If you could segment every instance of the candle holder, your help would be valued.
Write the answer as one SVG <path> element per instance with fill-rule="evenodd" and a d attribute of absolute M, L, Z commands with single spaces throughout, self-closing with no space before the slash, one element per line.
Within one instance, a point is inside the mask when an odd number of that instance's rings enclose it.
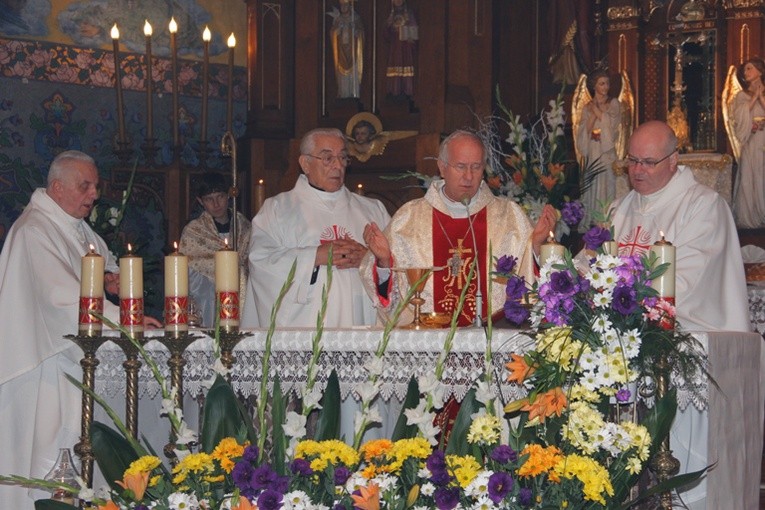
<path fill-rule="evenodd" d="M 74 446 L 74 450 L 81 460 L 81 475 L 87 487 L 92 486 L 93 468 L 94 459 L 90 437 L 90 430 L 93 420 L 93 398 L 91 394 L 83 391 L 81 405 L 81 433 L 79 442 Z M 103 343 L 113 338 L 102 336 L 66 335 L 65 337 L 79 346 L 83 351 L 84 355 L 80 362 L 83 371 L 82 380 L 82 385 L 92 391 L 94 390 L 94 377 L 96 368 L 100 363 L 96 356 L 97 351 Z"/>
<path fill-rule="evenodd" d="M 236 359 L 233 355 L 232 351 L 240 341 L 247 337 L 252 336 L 253 333 L 236 331 L 225 331 L 221 328 L 218 332 L 219 343 L 221 350 L 221 361 L 228 370 L 232 369 Z M 215 330 L 204 331 L 210 338 L 215 338 L 216 332 Z"/>
<path fill-rule="evenodd" d="M 189 334 L 188 332 L 175 332 L 177 333 L 166 332 L 164 336 L 155 338 L 164 345 L 165 345 L 170 353 L 170 358 L 167 360 L 171 378 L 170 386 L 177 388 L 175 399 L 175 406 L 183 411 L 183 374 L 186 361 L 183 354 L 189 345 L 202 337 L 198 335 Z M 174 463 L 177 458 L 175 454 L 176 440 L 175 432 L 171 432 L 170 442 L 164 446 L 163 450 L 166 457 Z"/>
<path fill-rule="evenodd" d="M 125 407 L 126 411 L 125 418 L 126 427 L 129 433 L 135 438 L 137 438 L 138 424 L 138 372 L 143 363 L 138 359 L 139 349 L 134 345 L 133 340 L 142 345 L 146 342 L 142 332 L 135 334 L 133 339 L 123 334 L 118 338 L 111 338 L 124 352 L 126 359 L 123 365 L 126 375 L 126 387 L 125 394 L 126 400 Z"/>
<path fill-rule="evenodd" d="M 675 475 L 679 472 L 680 466 L 679 460 L 674 457 L 670 448 L 669 432 L 660 445 L 657 452 L 651 459 L 649 463 L 649 467 L 656 475 L 659 481 L 663 482 Z M 668 388 L 670 368 L 666 355 L 661 353 L 656 361 L 655 369 L 656 373 L 656 392 L 657 400 L 662 399 L 666 395 Z M 667 510 L 672 510 L 672 495 L 671 491 L 665 491 L 660 494 L 660 500 L 661 508 Z"/>

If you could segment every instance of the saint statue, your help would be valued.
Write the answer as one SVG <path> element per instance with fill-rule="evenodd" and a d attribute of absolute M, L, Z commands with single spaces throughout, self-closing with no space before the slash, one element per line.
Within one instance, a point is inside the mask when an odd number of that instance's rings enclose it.
<path fill-rule="evenodd" d="M 339 11 L 336 6 L 327 14 L 333 18 L 330 34 L 337 85 L 337 98 L 360 98 L 360 87 L 363 69 L 364 26 L 362 21 L 352 4 L 353 0 L 339 0 Z"/>
<path fill-rule="evenodd" d="M 391 0 L 391 11 L 386 22 L 386 37 L 389 43 L 389 48 L 386 74 L 387 92 L 393 95 L 405 95 L 410 97 L 414 96 L 414 81 L 417 43 L 418 39 L 418 26 L 414 13 L 408 6 L 405 0 Z"/>

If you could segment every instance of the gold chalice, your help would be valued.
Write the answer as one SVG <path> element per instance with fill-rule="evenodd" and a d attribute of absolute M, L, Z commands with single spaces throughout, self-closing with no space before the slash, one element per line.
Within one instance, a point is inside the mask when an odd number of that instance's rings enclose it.
<path fill-rule="evenodd" d="M 431 273 L 433 268 L 406 268 L 406 272 L 408 283 L 414 290 L 414 294 L 410 301 L 414 308 L 414 317 L 413 322 L 403 327 L 406 329 L 420 329 L 424 327 L 421 316 L 421 306 L 426 302 L 421 296 L 422 291 L 424 290 L 425 284 L 428 278 L 424 276 Z"/>

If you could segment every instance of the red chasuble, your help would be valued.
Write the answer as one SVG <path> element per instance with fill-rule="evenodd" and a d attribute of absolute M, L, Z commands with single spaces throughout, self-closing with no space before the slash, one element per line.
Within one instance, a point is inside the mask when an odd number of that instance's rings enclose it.
<path fill-rule="evenodd" d="M 482 298 L 482 314 L 484 319 L 488 312 L 488 290 L 486 286 L 487 231 L 486 208 L 468 218 L 455 219 L 433 208 L 432 224 L 432 245 L 434 266 L 446 268 L 433 273 L 434 311 L 450 314 L 457 308 L 463 288 L 467 285 L 468 289 L 462 311 L 458 319 L 458 326 L 469 326 L 474 322 L 476 310 L 476 295 L 478 278 L 474 277 L 470 282 L 468 276 L 477 254 L 478 256 Z"/>

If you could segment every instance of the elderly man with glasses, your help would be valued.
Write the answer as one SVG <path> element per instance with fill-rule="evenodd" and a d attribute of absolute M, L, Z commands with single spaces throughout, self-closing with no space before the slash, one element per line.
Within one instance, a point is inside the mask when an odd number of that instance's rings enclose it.
<path fill-rule="evenodd" d="M 534 279 L 534 256 L 557 221 L 555 210 L 547 204 L 536 227 L 532 228 L 524 211 L 513 200 L 494 196 L 484 181 L 487 151 L 480 138 L 473 133 L 460 130 L 451 134 L 442 142 L 438 160 L 438 166 L 442 180 L 433 181 L 424 198 L 411 201 L 396 212 L 388 228 L 383 233 L 378 225 L 370 224 L 364 232 L 364 239 L 371 250 L 360 268 L 368 291 L 374 297 L 383 319 L 409 287 L 405 272 L 390 270 L 397 268 L 437 268 L 427 281 L 422 296 L 425 300 L 423 310 L 449 314 L 455 310 L 464 286 L 468 287 L 464 306 L 457 322 L 462 326 L 482 323 L 489 311 L 488 303 L 490 298 L 493 312 L 501 311 L 505 298 L 505 286 L 498 284 L 492 286 L 492 295 L 488 298 L 488 279 L 494 268 L 491 256 L 515 256 L 518 261 L 517 272 L 531 284 Z M 477 258 L 477 278 L 468 280 L 470 270 Z"/>
<path fill-rule="evenodd" d="M 372 222 L 387 226 L 390 216 L 381 202 L 350 192 L 343 183 L 349 159 L 342 132 L 336 129 L 316 129 L 307 133 L 301 141 L 299 163 L 303 172 L 293 189 L 268 199 L 253 220 L 249 257 L 249 283 L 242 318 L 242 327 L 268 327 L 271 310 L 294 261 L 297 261 L 294 282 L 283 300 L 276 319 L 277 326 L 314 326 L 322 303 L 322 288 L 327 282 L 327 265 L 331 248 L 333 272 L 324 325 L 328 327 L 345 327 L 374 324 L 376 319 L 372 301 L 365 292 L 357 267 L 368 249 L 361 242 L 365 224 Z"/>

